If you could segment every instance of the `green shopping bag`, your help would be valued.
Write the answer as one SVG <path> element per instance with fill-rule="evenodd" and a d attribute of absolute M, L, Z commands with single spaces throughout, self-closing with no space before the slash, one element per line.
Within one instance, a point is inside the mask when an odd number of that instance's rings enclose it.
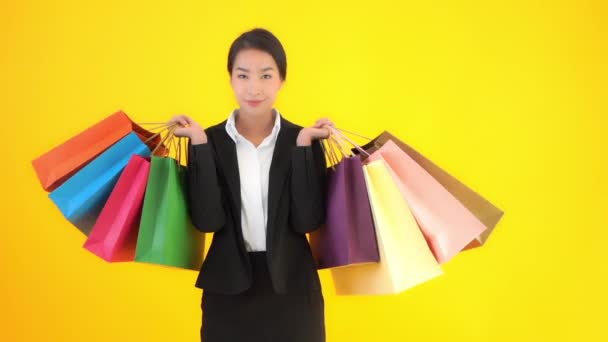
<path fill-rule="evenodd" d="M 185 167 L 173 158 L 152 156 L 150 171 L 143 206 L 136 249 L 135 261 L 195 270 L 199 270 L 203 262 L 205 234 L 199 231 L 192 225 L 189 215 L 186 197 L 186 190 Z"/>

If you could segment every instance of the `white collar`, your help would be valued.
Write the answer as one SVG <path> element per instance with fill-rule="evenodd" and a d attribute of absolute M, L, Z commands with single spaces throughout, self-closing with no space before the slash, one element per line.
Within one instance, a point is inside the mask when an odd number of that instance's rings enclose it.
<path fill-rule="evenodd" d="M 238 109 L 234 109 L 231 113 L 226 123 L 225 127 L 226 131 L 236 144 L 238 141 L 238 139 L 245 139 L 238 131 L 236 128 L 235 121 L 236 117 L 238 114 Z M 275 141 L 281 127 L 281 114 L 277 109 L 273 108 L 272 110 L 275 115 L 275 119 L 271 134 L 269 135 L 271 136 L 270 140 Z M 268 137 L 261 143 L 264 144 Z"/>

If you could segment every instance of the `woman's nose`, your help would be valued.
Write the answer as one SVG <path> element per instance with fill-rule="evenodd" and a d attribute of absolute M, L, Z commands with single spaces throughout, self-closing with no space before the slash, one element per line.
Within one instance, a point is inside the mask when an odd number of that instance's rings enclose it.
<path fill-rule="evenodd" d="M 251 80 L 248 85 L 248 95 L 251 96 L 258 96 L 261 92 L 261 86 L 258 80 Z"/>
<path fill-rule="evenodd" d="M 249 88 L 248 93 L 251 96 L 257 96 L 262 92 L 258 89 L 260 88 Z"/>

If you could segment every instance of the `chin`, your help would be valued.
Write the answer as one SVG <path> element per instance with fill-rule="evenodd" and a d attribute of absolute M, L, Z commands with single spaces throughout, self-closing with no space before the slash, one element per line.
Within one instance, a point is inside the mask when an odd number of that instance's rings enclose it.
<path fill-rule="evenodd" d="M 271 111 L 272 109 L 272 107 L 251 107 L 247 104 L 244 105 L 240 107 L 243 108 L 249 113 L 254 114 L 264 114 Z"/>

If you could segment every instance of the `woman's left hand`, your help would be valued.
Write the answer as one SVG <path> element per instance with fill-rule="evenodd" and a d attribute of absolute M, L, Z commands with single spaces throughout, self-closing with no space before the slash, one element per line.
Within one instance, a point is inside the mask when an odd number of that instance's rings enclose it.
<path fill-rule="evenodd" d="M 312 140 L 319 139 L 324 139 L 329 138 L 330 130 L 327 126 L 335 127 L 334 123 L 328 118 L 322 118 L 317 120 L 315 124 L 309 127 L 306 127 L 301 129 L 297 138 L 297 146 L 307 146 L 312 144 Z"/>

